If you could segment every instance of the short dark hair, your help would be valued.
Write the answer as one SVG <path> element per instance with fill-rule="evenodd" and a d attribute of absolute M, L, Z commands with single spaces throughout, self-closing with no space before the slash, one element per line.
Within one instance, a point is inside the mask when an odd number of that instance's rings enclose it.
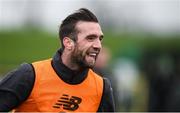
<path fill-rule="evenodd" d="M 77 31 L 75 27 L 77 23 L 77 22 L 82 21 L 93 22 L 97 22 L 98 24 L 98 20 L 97 18 L 92 12 L 85 8 L 80 8 L 80 9 L 66 17 L 62 22 L 61 26 L 60 24 L 59 33 L 59 37 L 61 41 L 62 49 L 64 49 L 63 40 L 64 37 L 69 37 L 73 40 L 76 41 L 77 35 Z"/>

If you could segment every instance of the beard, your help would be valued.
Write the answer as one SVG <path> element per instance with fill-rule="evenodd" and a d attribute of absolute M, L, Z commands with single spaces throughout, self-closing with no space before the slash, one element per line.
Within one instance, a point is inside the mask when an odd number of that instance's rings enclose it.
<path fill-rule="evenodd" d="M 93 68 L 95 64 L 97 57 L 97 56 L 92 57 L 91 55 L 90 57 L 90 52 L 94 51 L 94 50 L 90 48 L 86 50 L 79 50 L 78 47 L 75 47 L 74 51 L 72 53 L 71 61 L 77 65 L 82 68 Z"/>

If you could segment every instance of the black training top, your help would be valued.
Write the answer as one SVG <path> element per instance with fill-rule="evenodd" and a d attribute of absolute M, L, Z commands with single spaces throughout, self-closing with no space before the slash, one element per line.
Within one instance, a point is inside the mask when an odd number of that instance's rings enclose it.
<path fill-rule="evenodd" d="M 17 69 L 10 72 L 0 81 L 0 111 L 9 111 L 18 106 L 27 99 L 31 92 L 32 91 L 35 79 L 35 77 L 34 70 L 32 65 L 27 63 L 23 63 L 25 64 L 21 64 Z M 62 52 L 60 51 L 62 50 L 58 50 L 52 60 L 52 66 L 59 77 L 65 82 L 71 84 L 78 84 L 82 82 L 86 77 L 87 75 L 88 69 L 84 69 L 83 71 L 74 71 L 70 69 L 63 64 L 60 56 Z M 112 112 L 116 109 L 115 108 L 113 97 L 111 84 L 107 78 L 103 78 L 104 82 L 104 87 L 102 99 L 99 107 L 98 112 Z"/>

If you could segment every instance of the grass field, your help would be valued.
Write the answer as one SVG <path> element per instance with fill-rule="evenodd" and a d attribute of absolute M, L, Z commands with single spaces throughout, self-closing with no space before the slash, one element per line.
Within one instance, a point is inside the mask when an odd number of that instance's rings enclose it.
<path fill-rule="evenodd" d="M 52 34 L 36 28 L 25 28 L 18 30 L 0 31 L 0 79 L 6 73 L 11 70 L 15 68 L 22 63 L 25 62 L 31 63 L 31 62 L 52 57 L 57 50 L 60 46 L 58 36 L 57 34 Z M 107 47 L 111 50 L 111 56 L 112 56 L 111 60 L 110 65 L 115 63 L 117 58 L 122 57 L 124 57 L 132 59 L 138 63 L 141 61 L 142 56 L 146 50 L 150 49 L 163 51 L 165 52 L 170 50 L 177 51 L 179 52 L 180 46 L 180 40 L 179 35 L 169 36 L 163 36 L 165 35 L 160 36 L 144 33 L 122 33 L 116 34 L 108 32 L 105 32 L 105 37 L 103 40 L 103 45 Z M 130 111 L 146 111 L 147 103 L 147 97 L 148 91 L 147 93 L 148 87 L 146 81 L 145 76 L 141 76 L 141 77 L 138 82 L 135 93 L 134 101 L 132 107 Z M 122 112 L 123 110 L 124 105 L 119 105 L 119 106 Z"/>
<path fill-rule="evenodd" d="M 30 63 L 41 59 L 45 59 L 53 56 L 56 51 L 60 46 L 58 37 L 58 33 L 56 34 L 51 34 L 39 29 L 31 28 L 23 28 L 25 29 L 5 31 L 0 31 L 0 75 L 1 75 L 12 69 L 16 67 L 20 64 L 24 62 L 28 62 Z M 168 38 L 164 39 L 162 38 L 158 38 L 158 39 L 154 36 L 149 35 L 140 33 L 128 34 L 130 33 L 124 33 L 116 34 L 105 32 L 105 37 L 103 41 L 103 45 L 109 47 L 111 51 L 112 55 L 112 63 L 117 57 L 121 56 L 130 57 L 136 59 L 134 60 L 138 60 L 138 59 L 142 53 L 144 48 L 156 48 L 158 49 L 162 47 L 165 49 L 167 48 L 168 49 L 173 47 L 175 48 L 179 48 L 180 39 L 176 37 L 179 37 L 177 36 L 173 36 L 176 38 Z"/>
<path fill-rule="evenodd" d="M 56 50 L 58 47 L 59 49 L 59 39 L 57 38 L 55 38 L 55 36 L 39 30 L 40 31 L 33 29 L 24 29 L 26 30 L 16 31 L 12 31 L 0 32 L 0 73 L 4 73 L 9 70 L 24 62 L 30 62 L 51 57 Z"/>

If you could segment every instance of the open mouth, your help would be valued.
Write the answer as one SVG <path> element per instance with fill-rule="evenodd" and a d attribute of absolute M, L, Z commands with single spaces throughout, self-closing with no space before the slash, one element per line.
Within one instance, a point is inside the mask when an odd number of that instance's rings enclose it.
<path fill-rule="evenodd" d="M 94 52 L 90 52 L 86 55 L 88 55 L 88 57 L 90 57 L 94 59 L 95 60 L 98 54 L 99 53 Z"/>
<path fill-rule="evenodd" d="M 95 58 L 96 58 L 97 54 L 98 53 L 89 53 L 89 56 Z"/>
<path fill-rule="evenodd" d="M 95 64 L 97 56 L 98 56 L 98 53 L 96 52 L 88 52 L 86 56 L 86 61 L 88 65 L 93 66 Z"/>

